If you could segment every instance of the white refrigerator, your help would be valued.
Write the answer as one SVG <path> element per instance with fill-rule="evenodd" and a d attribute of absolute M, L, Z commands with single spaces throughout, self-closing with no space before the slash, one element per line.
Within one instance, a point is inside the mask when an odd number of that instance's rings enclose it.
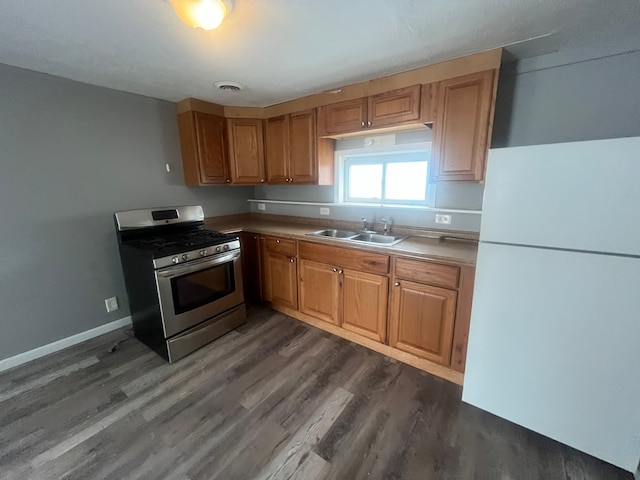
<path fill-rule="evenodd" d="M 489 153 L 463 396 L 464 401 L 634 473 L 640 463 L 640 137 L 496 149 Z"/>

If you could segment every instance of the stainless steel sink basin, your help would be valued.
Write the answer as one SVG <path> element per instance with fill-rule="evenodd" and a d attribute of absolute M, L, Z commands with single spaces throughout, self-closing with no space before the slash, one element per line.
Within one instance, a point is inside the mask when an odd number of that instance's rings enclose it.
<path fill-rule="evenodd" d="M 362 242 L 375 244 L 389 246 L 393 245 L 405 239 L 402 237 L 397 237 L 389 235 L 385 235 L 365 233 L 361 233 L 350 239 L 352 241 Z"/>
<path fill-rule="evenodd" d="M 329 237 L 346 239 L 357 236 L 357 232 L 353 231 L 340 230 L 332 229 L 326 229 L 328 230 L 323 230 L 311 233 L 309 235 L 325 237 Z"/>
<path fill-rule="evenodd" d="M 360 233 L 353 231 L 330 229 L 310 233 L 307 235 L 329 238 L 333 238 L 349 242 L 353 242 L 373 244 L 380 246 L 391 246 L 396 244 L 405 239 L 404 237 L 397 237 L 390 235 L 386 235 L 371 233 Z"/>

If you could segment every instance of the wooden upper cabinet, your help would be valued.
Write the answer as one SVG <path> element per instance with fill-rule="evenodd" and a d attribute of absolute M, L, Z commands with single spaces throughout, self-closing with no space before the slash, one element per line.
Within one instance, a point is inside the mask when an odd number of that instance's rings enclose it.
<path fill-rule="evenodd" d="M 318 108 L 318 135 L 325 136 L 336 135 L 346 133 L 350 133 L 366 129 L 367 115 L 367 98 L 360 98 L 323 106 Z"/>
<path fill-rule="evenodd" d="M 340 320 L 339 304 L 340 292 L 338 269 L 334 266 L 327 264 L 304 259 L 300 259 L 299 266 L 299 295 L 300 311 L 306 314 L 339 326 Z"/>
<path fill-rule="evenodd" d="M 288 171 L 289 155 L 289 115 L 285 115 L 272 118 L 266 120 L 265 130 L 266 140 L 266 166 L 268 182 L 273 184 L 286 183 L 289 177 Z"/>
<path fill-rule="evenodd" d="M 426 124 L 432 124 L 435 122 L 436 112 L 436 103 L 437 83 L 432 83 L 428 84 L 423 84 L 421 88 L 421 123 Z"/>
<path fill-rule="evenodd" d="M 400 89 L 368 97 L 368 113 L 367 128 L 375 128 L 418 123 L 421 119 L 421 85 L 413 85 L 415 86 Z"/>
<path fill-rule="evenodd" d="M 312 184 L 317 182 L 318 175 L 317 162 L 316 135 L 316 117 L 314 109 L 292 114 L 289 117 L 289 171 L 290 183 L 299 184 Z"/>
<path fill-rule="evenodd" d="M 266 159 L 268 184 L 333 184 L 334 140 L 316 138 L 316 111 L 312 109 L 308 110 L 271 118 L 266 121 Z"/>
<path fill-rule="evenodd" d="M 259 184 L 265 182 L 264 144 L 263 137 L 263 129 L 262 120 L 258 119 L 227 119 L 227 128 L 229 148 L 229 162 L 231 173 L 231 181 L 235 184 Z"/>
<path fill-rule="evenodd" d="M 389 345 L 420 357 L 445 365 L 450 365 L 457 293 L 456 291 L 413 282 L 401 280 L 396 282 L 392 288 L 391 297 L 390 332 Z"/>
<path fill-rule="evenodd" d="M 178 115 L 178 123 L 185 181 L 186 186 L 197 186 L 229 183 L 231 181 L 225 146 L 225 118 L 214 115 L 192 111 L 187 111 Z"/>
<path fill-rule="evenodd" d="M 423 123 L 421 117 L 421 85 L 412 86 L 358 99 L 350 100 L 323 106 L 318 108 L 318 132 L 320 136 L 336 136 L 361 132 L 372 129 L 418 125 Z"/>
<path fill-rule="evenodd" d="M 495 70 L 489 70 L 439 82 L 436 97 L 436 118 L 434 125 L 432 181 L 483 181 L 487 151 L 490 139 L 494 105 L 494 82 Z"/>
<path fill-rule="evenodd" d="M 354 332 L 382 343 L 386 342 L 388 285 L 388 278 L 383 276 L 355 271 L 345 269 L 341 275 L 343 297 L 342 302 L 343 309 L 342 322 L 342 328 Z"/>

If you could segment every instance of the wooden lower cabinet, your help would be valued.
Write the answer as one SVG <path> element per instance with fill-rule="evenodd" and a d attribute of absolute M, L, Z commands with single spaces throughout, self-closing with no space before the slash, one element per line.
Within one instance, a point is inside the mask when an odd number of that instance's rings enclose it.
<path fill-rule="evenodd" d="M 316 318 L 338 325 L 340 324 L 339 318 L 340 314 L 339 307 L 340 285 L 338 272 L 337 268 L 330 265 L 309 260 L 301 259 L 299 263 L 299 289 L 300 311 Z"/>
<path fill-rule="evenodd" d="M 443 365 L 449 365 L 451 361 L 451 355 L 456 307 L 457 292 L 452 290 L 419 283 L 402 280 L 394 283 L 391 294 L 390 337 L 389 345 L 396 348 Z"/>
<path fill-rule="evenodd" d="M 383 343 L 386 341 L 388 284 L 388 278 L 383 276 L 350 270 L 344 270 L 340 276 L 342 285 L 342 303 L 343 307 L 342 324 L 343 328 Z"/>
<path fill-rule="evenodd" d="M 298 285 L 297 265 L 295 257 L 271 252 L 267 250 L 263 261 L 265 288 L 263 288 L 265 299 L 275 305 L 280 305 L 294 309 L 298 308 Z"/>

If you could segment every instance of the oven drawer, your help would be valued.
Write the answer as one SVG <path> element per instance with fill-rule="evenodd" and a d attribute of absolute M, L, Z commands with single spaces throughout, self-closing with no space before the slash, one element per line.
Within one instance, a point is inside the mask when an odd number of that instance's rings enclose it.
<path fill-rule="evenodd" d="M 265 237 L 266 247 L 269 252 L 274 253 L 278 253 L 284 255 L 296 256 L 296 244 L 295 240 L 291 240 L 287 239 L 271 237 Z"/>
<path fill-rule="evenodd" d="M 246 310 L 244 304 L 206 321 L 199 325 L 177 336 L 167 340 L 169 362 L 171 363 L 191 353 L 246 322 Z"/>

